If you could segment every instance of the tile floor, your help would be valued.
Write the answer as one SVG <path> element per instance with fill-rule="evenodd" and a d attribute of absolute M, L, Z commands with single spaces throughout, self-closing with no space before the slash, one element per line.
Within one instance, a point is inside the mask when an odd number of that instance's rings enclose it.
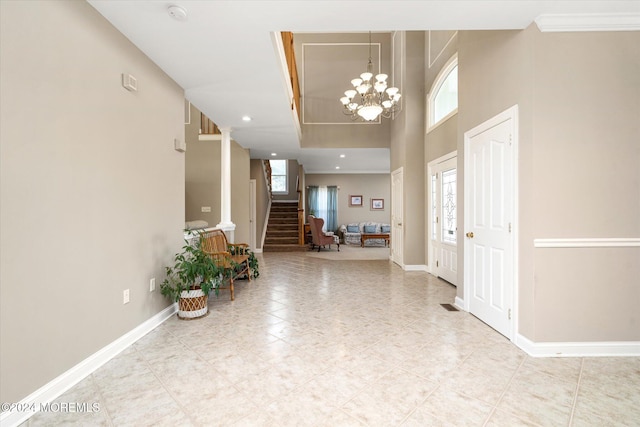
<path fill-rule="evenodd" d="M 405 272 L 388 261 L 331 261 L 308 257 L 303 253 L 259 253 L 261 276 L 252 283 L 238 282 L 235 302 L 230 302 L 226 292 L 210 302 L 211 314 L 195 321 L 180 321 L 174 316 L 59 398 L 58 402 L 99 402 L 100 412 L 85 414 L 37 413 L 24 425 L 185 426 L 634 426 L 640 426 L 640 358 L 532 358 L 468 313 L 447 311 L 439 304 L 454 302 L 455 288 L 423 272 Z"/>

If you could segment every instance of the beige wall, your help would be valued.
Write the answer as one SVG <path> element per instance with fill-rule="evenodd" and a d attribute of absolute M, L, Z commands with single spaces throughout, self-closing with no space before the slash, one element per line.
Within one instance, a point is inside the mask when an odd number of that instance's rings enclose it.
<path fill-rule="evenodd" d="M 296 33 L 294 41 L 298 71 L 304 84 L 301 88 L 302 98 L 302 129 L 303 137 L 300 145 L 304 148 L 389 148 L 389 120 L 384 119 L 378 123 L 355 122 L 343 114 L 339 99 L 345 91 L 352 88 L 349 82 L 366 70 L 369 55 L 368 34 L 343 33 L 326 34 Z M 374 74 L 379 70 L 388 74 L 390 83 L 393 78 L 390 62 L 390 34 L 372 33 L 372 51 Z M 381 45 L 379 59 L 377 45 Z"/>
<path fill-rule="evenodd" d="M 157 285 L 163 278 L 164 268 L 183 244 L 184 206 L 184 155 L 174 150 L 174 138 L 184 139 L 184 92 L 87 3 L 75 1 L 1 1 L 0 6 L 0 202 L 1 223 L 0 242 L 0 402 L 17 402 L 164 309 L 169 303 L 159 292 L 149 293 L 149 280 L 155 276 Z M 121 73 L 130 73 L 138 79 L 139 92 L 130 92 L 121 87 Z M 130 289 L 130 304 L 122 305 L 124 289 Z"/>
<path fill-rule="evenodd" d="M 420 31 L 410 31 L 405 33 L 397 33 L 396 43 L 400 43 L 400 37 L 405 37 L 405 57 L 401 67 L 403 74 L 403 84 L 401 90 L 403 97 L 403 110 L 392 123 L 391 164 L 392 172 L 402 166 L 403 170 L 404 205 L 403 210 L 403 227 L 404 237 L 403 260 L 405 265 L 425 265 L 425 167 L 424 163 L 425 141 L 425 89 L 424 85 L 425 67 L 425 33 Z M 401 51 L 399 44 L 396 51 Z"/>
<path fill-rule="evenodd" d="M 185 216 L 187 221 L 202 220 L 207 221 L 210 227 L 214 227 L 220 222 L 221 216 L 220 188 L 221 165 L 220 161 L 221 151 L 221 141 L 199 141 L 200 117 L 200 111 L 191 105 L 191 123 L 185 126 L 185 133 L 187 148 L 185 155 Z M 212 212 L 202 212 L 202 207 L 210 207 Z"/>
<path fill-rule="evenodd" d="M 386 223 L 390 223 L 390 174 L 305 174 L 305 186 L 329 186 L 334 185 L 339 186 L 338 197 L 338 226 L 344 224 L 368 221 Z M 370 198 L 384 198 L 384 210 L 380 211 L 370 209 Z M 363 195 L 363 207 L 349 207 L 349 195 Z M 305 200 L 305 216 L 309 213 L 308 200 Z"/>
<path fill-rule="evenodd" d="M 239 243 L 249 243 L 250 225 L 250 182 L 250 162 L 249 151 L 238 144 L 234 141 L 231 141 L 231 218 L 236 227 L 234 234 L 234 242 Z"/>
<path fill-rule="evenodd" d="M 269 197 L 262 159 L 250 159 L 250 179 L 256 179 L 256 248 L 262 249 L 262 237 L 266 221 L 266 216 L 268 212 L 269 202 Z"/>
<path fill-rule="evenodd" d="M 533 28 L 534 83 L 535 87 L 533 125 L 535 129 L 532 162 L 535 200 L 531 212 L 535 220 L 531 225 L 535 238 L 640 238 L 640 32 L 613 32 L 548 34 L 539 32 Z M 583 341 L 640 340 L 640 248 L 571 248 L 557 249 L 539 248 L 534 251 L 535 275 L 522 284 L 534 289 L 534 336 L 536 341 Z"/>
<path fill-rule="evenodd" d="M 520 287 L 518 292 L 519 332 L 532 339 L 534 316 L 533 310 L 534 302 L 533 290 L 530 285 L 523 286 L 524 283 L 530 283 L 534 273 L 533 265 L 532 242 L 534 237 L 531 227 L 535 219 L 530 213 L 534 204 L 532 172 L 530 160 L 532 155 L 531 127 L 532 71 L 532 35 L 530 31 L 463 31 L 458 34 L 459 92 L 458 135 L 458 242 L 464 242 L 464 133 L 517 103 L 519 107 L 519 158 L 518 165 L 520 174 L 519 187 L 519 260 L 518 264 Z M 464 245 L 458 245 L 458 296 L 464 299 Z"/>
<path fill-rule="evenodd" d="M 519 333 L 535 342 L 610 341 L 636 341 L 640 339 L 640 320 L 637 308 L 640 301 L 639 271 L 640 257 L 638 248 L 534 248 L 534 238 L 637 238 L 640 234 L 640 101 L 640 32 L 540 33 L 534 25 L 523 31 L 461 32 L 459 40 L 460 92 L 458 154 L 459 166 L 463 164 L 462 133 L 513 105 L 519 104 L 519 275 Z M 459 173 L 459 206 L 462 211 L 463 175 Z M 458 265 L 462 267 L 462 253 L 460 249 Z M 459 240 L 464 231 L 459 227 Z M 458 279 L 462 284 L 462 268 Z"/>
<path fill-rule="evenodd" d="M 199 140 L 200 116 L 200 111 L 191 105 L 191 124 L 185 125 L 187 146 L 185 172 L 185 214 L 188 221 L 197 220 L 206 220 L 211 228 L 221 223 L 221 143 L 220 139 L 212 140 Z M 231 145 L 231 220 L 237 226 L 234 235 L 235 242 L 249 242 L 249 216 L 249 192 L 250 160 L 248 151 L 232 140 Z M 202 207 L 210 207 L 212 212 L 202 212 Z"/>

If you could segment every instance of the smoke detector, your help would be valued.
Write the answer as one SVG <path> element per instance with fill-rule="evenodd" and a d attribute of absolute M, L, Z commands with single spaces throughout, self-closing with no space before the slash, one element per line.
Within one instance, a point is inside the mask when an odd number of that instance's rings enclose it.
<path fill-rule="evenodd" d="M 187 18 L 187 11 L 183 7 L 175 5 L 172 5 L 168 6 L 167 10 L 170 16 L 179 21 L 185 21 Z"/>

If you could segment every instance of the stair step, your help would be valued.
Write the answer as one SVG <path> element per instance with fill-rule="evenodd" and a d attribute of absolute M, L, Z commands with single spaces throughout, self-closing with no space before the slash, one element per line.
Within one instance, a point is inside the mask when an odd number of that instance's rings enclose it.
<path fill-rule="evenodd" d="M 270 244 L 297 244 L 298 242 L 298 238 L 296 237 L 266 237 L 265 240 L 265 245 Z"/>
<path fill-rule="evenodd" d="M 279 245 L 267 244 L 263 245 L 263 252 L 300 252 L 300 251 L 304 252 L 309 250 L 309 245 L 287 244 Z"/>
<path fill-rule="evenodd" d="M 269 230 L 268 228 L 266 235 L 267 238 L 272 237 L 293 237 L 297 238 L 298 236 L 298 230 L 296 229 L 284 230 Z"/>
<path fill-rule="evenodd" d="M 296 225 L 297 227 L 297 220 L 295 219 L 281 218 L 269 218 L 268 224 L 279 224 L 292 225 Z"/>

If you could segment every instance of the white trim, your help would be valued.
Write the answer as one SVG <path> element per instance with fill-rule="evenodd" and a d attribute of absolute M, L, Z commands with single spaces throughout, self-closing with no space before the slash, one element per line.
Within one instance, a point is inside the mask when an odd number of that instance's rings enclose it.
<path fill-rule="evenodd" d="M 445 116 L 439 121 L 431 127 L 427 127 L 427 129 L 426 133 L 428 134 L 430 133 L 441 126 L 445 123 L 451 118 L 457 115 L 458 111 L 458 107 L 449 113 Z M 429 107 L 429 101 L 428 96 L 430 95 L 427 95 L 427 110 Z"/>
<path fill-rule="evenodd" d="M 265 215 L 263 226 L 261 241 L 260 247 L 262 252 L 264 245 L 266 239 L 266 235 L 268 224 L 268 222 L 273 201 L 272 199 L 269 199 L 268 204 Z"/>
<path fill-rule="evenodd" d="M 570 32 L 593 31 L 640 31 L 640 13 L 613 13 L 611 14 L 547 14 L 538 16 L 535 20 L 535 22 L 541 32 Z"/>
<path fill-rule="evenodd" d="M 198 139 L 200 141 L 222 141 L 222 135 L 220 134 L 199 134 Z"/>
<path fill-rule="evenodd" d="M 539 248 L 573 248 L 606 247 L 640 247 L 640 238 L 547 238 L 543 239 L 534 239 L 534 247 Z"/>
<path fill-rule="evenodd" d="M 419 271 L 428 272 L 427 267 L 426 265 L 403 265 L 402 268 L 406 271 Z"/>
<path fill-rule="evenodd" d="M 457 158 L 457 149 L 436 159 L 428 162 L 427 167 L 425 187 L 426 189 L 426 204 L 427 214 L 426 235 L 425 237 L 427 241 L 427 264 L 428 272 L 435 275 L 434 262 L 434 256 L 433 241 L 432 237 L 433 233 L 433 228 L 432 202 L 433 194 L 432 196 L 431 178 L 433 173 L 433 169 L 438 165 L 452 159 Z M 456 160 L 456 174 L 458 167 Z M 456 242 L 456 247 L 458 247 L 458 242 Z"/>
<path fill-rule="evenodd" d="M 177 310 L 178 304 L 174 303 L 152 317 L 135 328 L 93 354 L 40 388 L 21 400 L 18 406 L 38 408 L 42 404 L 51 402 L 77 384 L 134 343 L 161 324 L 174 314 Z M 2 413 L 0 417 L 0 425 L 5 426 L 17 426 L 32 416 L 36 412 L 22 412 L 8 411 Z"/>
<path fill-rule="evenodd" d="M 586 357 L 609 356 L 622 356 L 627 357 L 636 356 L 640 356 L 640 341 L 583 342 L 534 342 L 519 334 L 516 334 L 515 344 L 531 356 L 536 357 Z"/>
<path fill-rule="evenodd" d="M 469 310 L 465 309 L 465 300 L 457 296 L 455 298 L 454 305 L 461 310 L 469 312 L 467 311 Z"/>

